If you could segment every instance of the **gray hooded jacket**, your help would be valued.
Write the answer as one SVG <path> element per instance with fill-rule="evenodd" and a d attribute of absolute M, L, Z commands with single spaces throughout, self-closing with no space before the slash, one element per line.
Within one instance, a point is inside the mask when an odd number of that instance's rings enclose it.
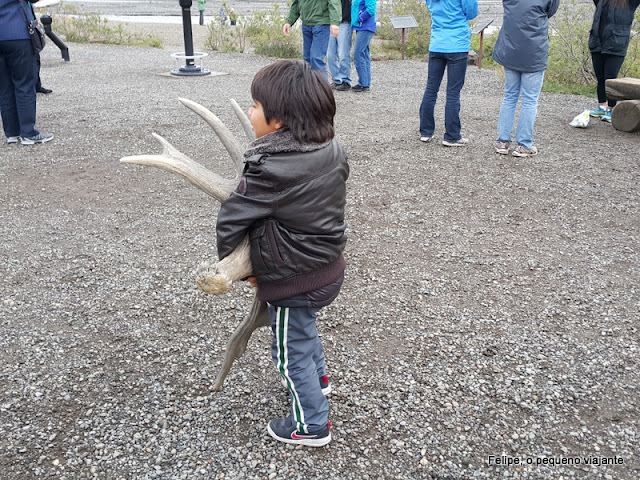
<path fill-rule="evenodd" d="M 547 68 L 549 45 L 548 29 L 549 23 L 549 18 L 555 14 L 559 6 L 559 0 L 503 0 L 504 15 L 502 28 L 500 29 L 499 36 L 493 51 L 492 58 L 498 63 L 511 70 L 527 73 L 543 71 Z"/>

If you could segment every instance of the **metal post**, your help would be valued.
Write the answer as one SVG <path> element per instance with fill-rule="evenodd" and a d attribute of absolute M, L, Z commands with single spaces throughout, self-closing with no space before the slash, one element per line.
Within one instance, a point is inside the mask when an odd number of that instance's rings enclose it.
<path fill-rule="evenodd" d="M 483 40 L 484 28 L 480 33 L 480 40 L 478 56 L 478 61 L 477 65 L 480 70 L 482 67 L 483 46 Z"/>
<path fill-rule="evenodd" d="M 69 51 L 66 45 L 52 30 L 51 23 L 52 25 L 52 18 L 48 15 L 41 15 L 40 20 L 44 28 L 46 35 L 57 45 L 61 52 L 62 58 L 66 61 L 70 61 Z"/>
<path fill-rule="evenodd" d="M 195 65 L 192 28 L 190 10 L 192 4 L 192 0 L 179 0 L 179 4 L 182 9 L 183 30 L 184 34 L 185 54 L 180 57 L 185 59 L 185 66 L 179 68 L 171 71 L 171 74 L 179 76 L 190 76 L 207 75 L 211 73 L 209 70 L 201 68 Z"/>
<path fill-rule="evenodd" d="M 402 60 L 406 59 L 405 58 L 405 33 L 406 29 L 404 28 L 402 28 L 401 33 L 401 44 Z"/>

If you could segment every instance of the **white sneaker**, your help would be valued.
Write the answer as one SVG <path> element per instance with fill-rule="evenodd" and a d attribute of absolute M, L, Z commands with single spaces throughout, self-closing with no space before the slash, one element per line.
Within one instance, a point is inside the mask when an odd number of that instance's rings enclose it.
<path fill-rule="evenodd" d="M 428 143 L 431 142 L 432 137 L 425 136 L 421 136 L 420 139 L 421 143 L 422 142 Z"/>
<path fill-rule="evenodd" d="M 509 142 L 503 142 L 500 141 L 496 142 L 496 148 L 495 146 L 496 153 L 504 155 L 507 155 L 509 152 Z"/>
<path fill-rule="evenodd" d="M 20 137 L 21 145 L 32 145 L 38 143 L 46 143 L 54 138 L 53 134 L 43 133 L 38 133 L 37 135 L 30 137 Z"/>
<path fill-rule="evenodd" d="M 7 137 L 7 144 L 14 144 L 18 143 L 19 139 L 19 137 L 17 136 L 9 136 L 11 137 Z"/>
<path fill-rule="evenodd" d="M 535 156 L 538 152 L 536 147 L 532 146 L 529 148 L 524 147 L 523 145 L 519 145 L 511 154 L 515 157 L 528 157 Z"/>
<path fill-rule="evenodd" d="M 450 147 L 463 147 L 467 146 L 469 142 L 467 138 L 461 138 L 455 141 L 451 141 L 443 140 L 442 144 L 445 146 Z"/>

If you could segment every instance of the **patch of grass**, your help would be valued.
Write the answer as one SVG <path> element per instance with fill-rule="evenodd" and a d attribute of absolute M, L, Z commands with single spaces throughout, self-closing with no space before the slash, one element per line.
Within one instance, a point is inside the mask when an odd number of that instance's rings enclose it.
<path fill-rule="evenodd" d="M 114 27 L 109 25 L 107 20 L 102 18 L 96 14 L 86 14 L 80 13 L 76 7 L 63 4 L 60 9 L 60 13 L 56 14 L 56 33 L 60 34 L 64 37 L 66 41 L 77 43 L 100 43 L 116 45 L 162 48 L 163 44 L 161 39 L 153 35 L 144 35 L 134 34 L 127 32 L 121 23 Z"/>
<path fill-rule="evenodd" d="M 300 28 L 291 28 L 291 34 L 288 38 L 283 35 L 282 30 L 285 20 L 280 10 L 279 4 L 275 3 L 270 11 L 257 12 L 251 17 L 238 17 L 235 26 L 213 23 L 209 25 L 209 35 L 204 47 L 212 50 L 226 52 L 246 52 L 252 49 L 257 55 L 280 58 L 301 58 L 301 52 L 302 36 Z"/>
<path fill-rule="evenodd" d="M 548 93 L 555 93 L 587 96 L 592 97 L 596 97 L 596 84 L 584 85 L 579 85 L 563 83 L 559 83 L 552 80 L 545 80 L 543 86 L 542 91 Z"/>

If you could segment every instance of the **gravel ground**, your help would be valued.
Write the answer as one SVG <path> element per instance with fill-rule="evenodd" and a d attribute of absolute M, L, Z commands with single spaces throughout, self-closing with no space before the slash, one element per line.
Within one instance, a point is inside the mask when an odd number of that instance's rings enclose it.
<path fill-rule="evenodd" d="M 462 122 L 471 146 L 458 150 L 419 143 L 417 113 L 426 78 L 426 64 L 412 61 L 374 62 L 371 93 L 337 92 L 337 131 L 348 152 L 351 166 L 347 215 L 350 226 L 347 279 L 339 300 L 322 312 L 318 321 L 334 389 L 330 402 L 334 441 L 323 449 L 299 449 L 272 441 L 266 434 L 266 421 L 287 413 L 287 398 L 269 358 L 270 331 L 256 330 L 245 355 L 236 362 L 221 392 L 210 390 L 229 336 L 250 305 L 251 289 L 240 283 L 225 297 L 208 296 L 196 290 L 193 272 L 200 261 L 215 257 L 216 203 L 187 183 L 163 171 L 118 163 L 121 156 L 161 152 L 151 133 L 155 131 L 210 169 L 230 174 L 233 168 L 205 123 L 178 103 L 177 97 L 187 97 L 215 111 L 239 137 L 243 133 L 228 104 L 231 97 L 248 109 L 252 75 L 272 60 L 251 55 L 212 54 L 207 67 L 228 74 L 194 78 L 171 77 L 171 50 L 69 44 L 72 61 L 65 64 L 51 45 L 43 53 L 42 81 L 55 93 L 38 97 L 38 126 L 57 135 L 52 143 L 30 147 L 0 144 L 0 477 L 4 480 L 41 478 L 84 479 L 340 478 L 345 479 L 635 479 L 640 476 L 639 417 L 639 159 L 640 135 L 619 132 L 597 120 L 582 131 L 567 126 L 572 117 L 595 103 L 592 98 L 543 94 L 535 133 L 540 155 L 528 160 L 497 155 L 492 151 L 503 81 L 494 72 L 470 68 L 463 94 Z M 443 97 L 437 107 L 438 133 L 442 135 Z"/>

